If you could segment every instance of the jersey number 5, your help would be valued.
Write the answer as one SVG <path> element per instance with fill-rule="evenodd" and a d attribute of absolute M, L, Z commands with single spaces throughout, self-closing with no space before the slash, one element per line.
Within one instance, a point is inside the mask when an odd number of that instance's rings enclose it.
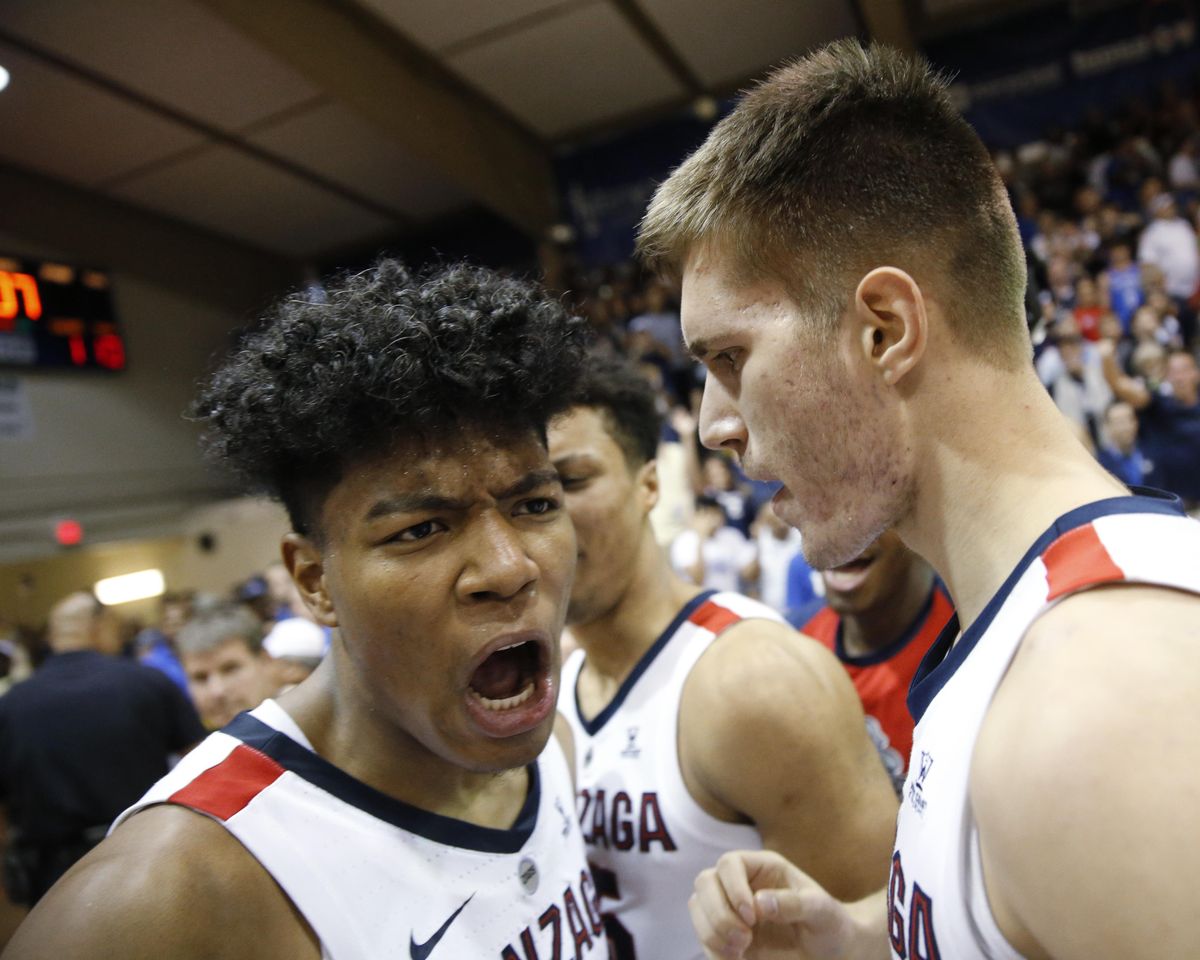
<path fill-rule="evenodd" d="M 608 941 L 611 960 L 636 960 L 637 955 L 632 935 L 612 912 L 601 910 L 600 915 Z M 616 874 L 594 864 L 589 864 L 594 878 L 598 902 L 607 899 L 619 900 L 620 894 Z"/>

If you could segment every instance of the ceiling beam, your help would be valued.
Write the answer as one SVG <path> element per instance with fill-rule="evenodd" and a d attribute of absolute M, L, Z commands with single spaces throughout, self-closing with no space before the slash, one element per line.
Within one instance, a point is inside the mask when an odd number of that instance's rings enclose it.
<path fill-rule="evenodd" d="M 202 4 L 268 51 L 502 216 L 536 236 L 558 218 L 553 168 L 547 146 L 451 74 L 445 67 L 383 21 L 346 0 L 199 0 Z"/>
<path fill-rule="evenodd" d="M 667 69 L 683 86 L 691 98 L 706 93 L 704 85 L 698 76 L 687 63 L 679 52 L 635 0 L 609 0 L 612 4 L 651 49 Z"/>

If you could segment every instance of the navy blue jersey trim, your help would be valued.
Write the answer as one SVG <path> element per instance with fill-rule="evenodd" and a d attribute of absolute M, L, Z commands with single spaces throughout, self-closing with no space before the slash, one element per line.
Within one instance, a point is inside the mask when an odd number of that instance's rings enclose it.
<path fill-rule="evenodd" d="M 505 830 L 471 824 L 415 807 L 387 795 L 363 783 L 281 732 L 247 713 L 242 713 L 222 730 L 271 758 L 286 769 L 333 796 L 377 818 L 407 831 L 443 845 L 491 853 L 516 853 L 522 849 L 536 826 L 541 787 L 537 761 L 529 765 L 529 789 L 523 806 L 512 828 Z"/>
<path fill-rule="evenodd" d="M 785 613 L 785 619 L 797 630 L 804 632 L 805 628 L 827 605 L 824 597 L 815 597 L 800 607 Z"/>
<path fill-rule="evenodd" d="M 579 705 L 578 692 L 578 675 L 574 692 L 576 713 L 585 731 L 591 736 L 595 736 L 620 707 L 638 681 L 680 627 L 696 610 L 718 592 L 714 590 L 708 590 L 700 593 L 685 604 L 670 623 L 645 653 L 625 680 L 612 700 L 594 717 L 589 720 L 585 719 Z"/>
<path fill-rule="evenodd" d="M 1177 496 L 1148 488 L 1134 487 L 1135 495 L 1105 499 L 1081 506 L 1059 517 L 1032 545 L 978 617 L 966 630 L 958 642 L 953 642 L 959 631 L 959 619 L 956 612 L 922 661 L 910 687 L 907 703 L 915 722 L 919 723 L 928 706 L 965 660 L 988 628 L 1031 563 L 1062 535 L 1104 516 L 1123 514 L 1161 514 L 1186 517 L 1181 501 Z"/>
<path fill-rule="evenodd" d="M 881 649 L 865 655 L 855 656 L 847 653 L 844 646 L 843 631 L 844 623 L 840 616 L 836 633 L 835 652 L 839 660 L 848 666 L 865 667 L 881 664 L 894 657 L 904 650 L 921 632 L 932 611 L 936 594 L 942 588 L 936 578 L 919 613 L 896 641 Z"/>

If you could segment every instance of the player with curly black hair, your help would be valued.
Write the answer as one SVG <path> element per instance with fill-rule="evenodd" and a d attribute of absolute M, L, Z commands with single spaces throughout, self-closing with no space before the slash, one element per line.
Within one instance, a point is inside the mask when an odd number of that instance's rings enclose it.
<path fill-rule="evenodd" d="M 560 662 L 558 644 L 574 570 L 576 542 L 546 445 L 546 420 L 563 406 L 582 363 L 585 325 L 531 285 L 464 265 L 416 275 L 386 260 L 333 288 L 323 300 L 301 295 L 284 300 L 210 378 L 195 407 L 209 453 L 286 506 L 294 526 L 282 544 L 283 559 L 316 621 L 337 630 L 331 652 L 307 681 L 215 732 L 119 820 L 110 838 L 49 894 L 12 943 L 13 956 L 330 957 L 338 959 L 391 956 L 428 957 L 551 955 L 608 956 L 573 804 L 569 765 L 552 732 Z"/>

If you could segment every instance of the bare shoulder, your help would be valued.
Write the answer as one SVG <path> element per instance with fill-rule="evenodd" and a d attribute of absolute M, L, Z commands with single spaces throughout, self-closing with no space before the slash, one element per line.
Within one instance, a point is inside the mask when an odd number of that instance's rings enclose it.
<path fill-rule="evenodd" d="M 820 644 L 786 625 L 767 619 L 745 619 L 727 629 L 701 657 L 690 675 L 685 696 L 714 710 L 723 723 L 731 716 L 743 715 L 746 720 L 767 719 L 781 711 L 795 717 L 797 711 L 823 710 L 857 703 L 853 688 L 833 654 Z"/>
<path fill-rule="evenodd" d="M 1200 924 L 1182 897 L 1200 883 L 1200 839 L 1193 828 L 1196 797 L 1200 796 L 1200 770 L 1193 760 L 1200 754 L 1200 597 L 1157 587 L 1123 586 L 1090 591 L 1064 601 L 1041 617 L 1029 631 L 984 720 L 971 765 L 971 801 L 979 826 L 989 892 L 1051 956 L 1137 956 L 1158 922 L 1194 939 L 1200 935 Z M 1098 887 L 1116 882 L 1137 882 L 1136 914 L 1107 911 L 1108 924 L 1096 925 L 1094 916 L 1105 898 Z M 1176 955 L 1164 948 L 1157 955 Z"/>
<path fill-rule="evenodd" d="M 132 817 L 74 867 L 48 892 L 18 930 L 5 953 L 6 960 L 67 956 L 77 958 L 217 958 L 232 960 L 255 957 L 319 957 L 318 941 L 288 899 L 264 869 L 226 829 L 208 818 L 176 805 L 154 806 Z"/>
<path fill-rule="evenodd" d="M 884 767 L 868 737 L 861 705 L 845 670 L 824 646 L 784 625 L 769 620 L 744 620 L 729 629 L 701 656 L 686 682 L 680 706 L 679 750 L 682 775 L 695 801 L 719 819 L 752 821 L 766 846 L 785 855 L 836 895 L 854 899 L 880 887 L 885 880 L 897 802 Z"/>

